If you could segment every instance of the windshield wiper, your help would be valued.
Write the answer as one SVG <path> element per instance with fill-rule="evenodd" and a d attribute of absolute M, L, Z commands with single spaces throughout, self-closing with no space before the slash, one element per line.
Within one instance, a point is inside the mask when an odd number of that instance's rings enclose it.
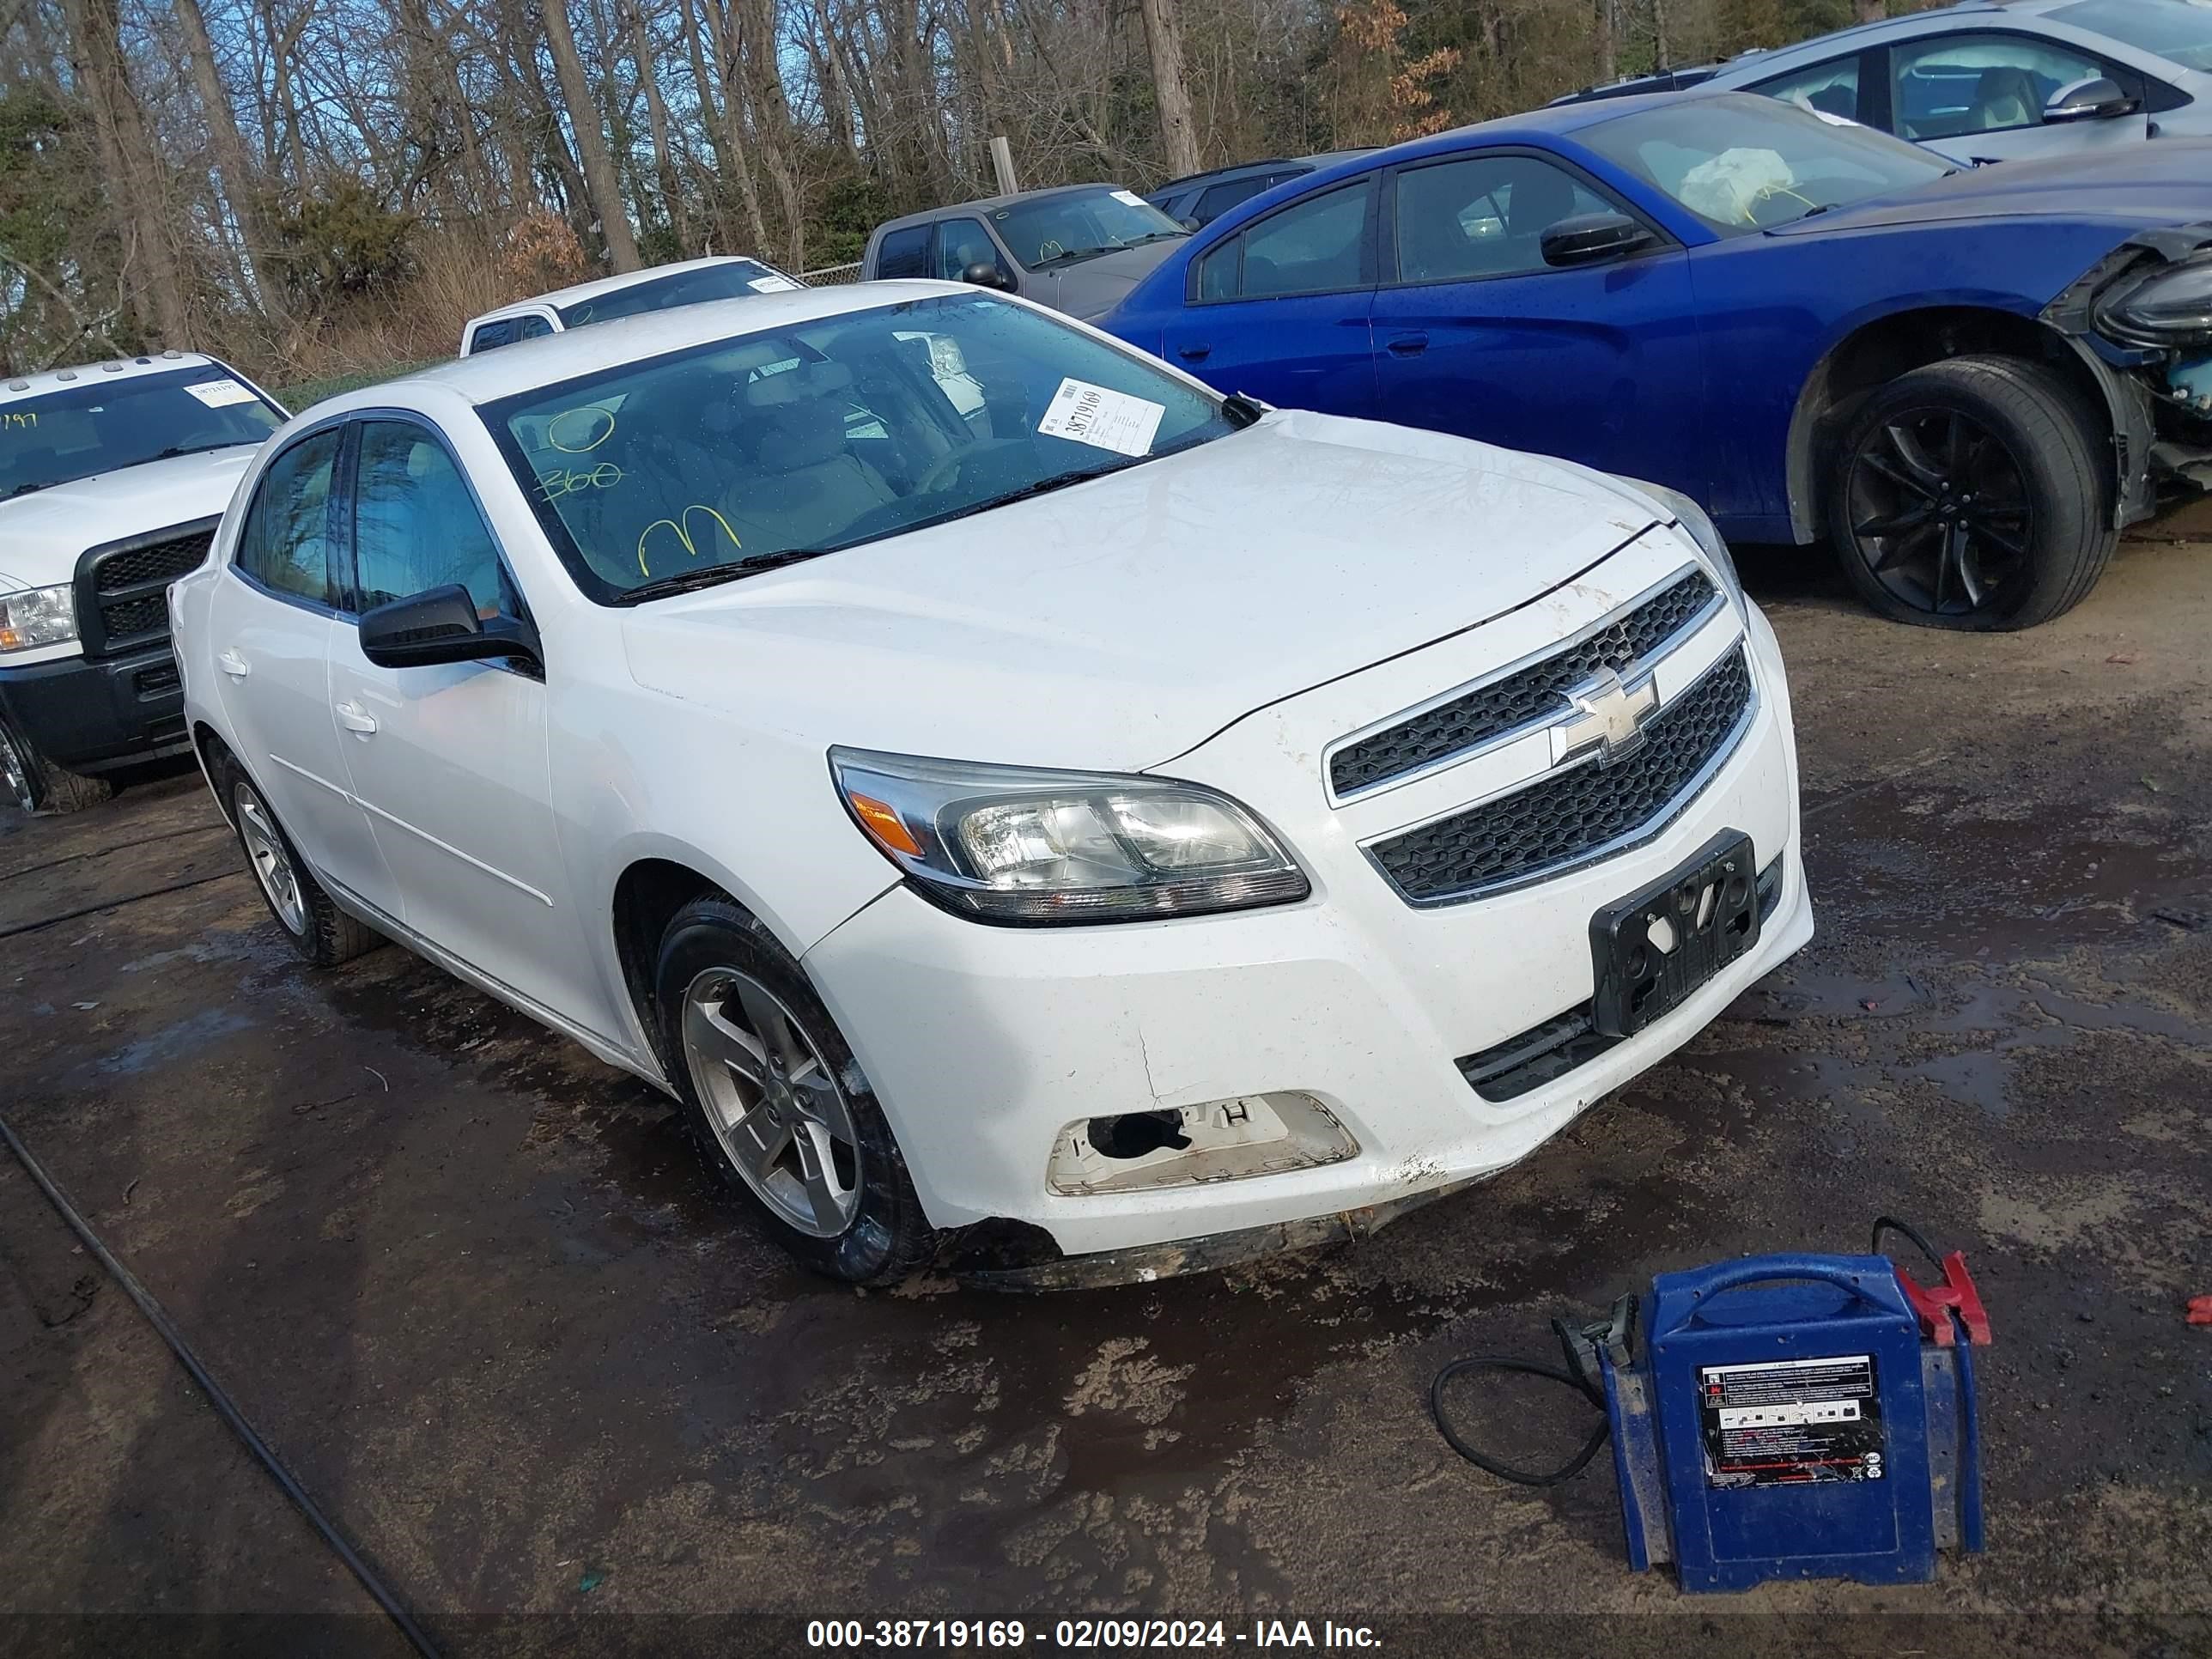
<path fill-rule="evenodd" d="M 220 441 L 167 447 L 156 453 L 149 459 L 155 461 L 239 447 L 241 441 L 225 440 Z"/>
<path fill-rule="evenodd" d="M 1098 246 L 1064 252 L 1033 264 L 1029 268 L 1033 270 L 1045 270 L 1105 255 L 1128 245 L 1117 244 L 1112 246 Z"/>
<path fill-rule="evenodd" d="M 666 596 L 709 587 L 823 556 L 839 550 L 834 546 L 764 553 L 690 569 L 641 584 L 612 597 L 611 603 L 626 606 Z"/>
<path fill-rule="evenodd" d="M 46 483 L 40 481 L 26 481 L 16 485 L 8 492 L 7 499 L 11 499 L 40 490 L 48 487 Z"/>

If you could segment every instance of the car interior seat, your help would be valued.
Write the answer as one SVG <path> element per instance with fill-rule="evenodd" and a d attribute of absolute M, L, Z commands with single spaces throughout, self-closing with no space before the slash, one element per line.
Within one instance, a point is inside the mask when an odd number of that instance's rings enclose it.
<path fill-rule="evenodd" d="M 1843 82 L 1833 82 L 1813 93 L 1809 99 L 1810 107 L 1818 112 L 1849 119 L 1856 119 L 1857 100 L 1855 88 Z"/>
<path fill-rule="evenodd" d="M 750 528 L 769 549 L 805 547 L 835 539 L 863 514 L 896 498 L 880 472 L 852 453 L 846 434 L 846 413 L 854 375 L 848 366 L 817 362 L 763 378 L 746 386 L 744 397 L 757 434 L 757 471 L 750 487 L 731 500 L 732 516 Z"/>
<path fill-rule="evenodd" d="M 2028 70 L 2009 66 L 1984 69 L 1977 80 L 1973 108 L 1973 131 L 1999 131 L 2036 125 L 2043 101 L 2035 77 Z"/>

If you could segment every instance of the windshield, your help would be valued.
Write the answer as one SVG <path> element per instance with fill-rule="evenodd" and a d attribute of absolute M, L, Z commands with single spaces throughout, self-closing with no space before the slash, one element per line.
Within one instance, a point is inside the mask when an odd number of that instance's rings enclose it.
<path fill-rule="evenodd" d="M 635 284 L 590 300 L 557 307 L 565 326 L 570 328 L 686 306 L 759 293 L 795 290 L 801 285 L 763 264 L 749 260 L 738 261 L 682 271 Z"/>
<path fill-rule="evenodd" d="M 601 602 L 619 603 L 651 584 L 751 569 L 898 534 L 1224 436 L 1241 425 L 1212 394 L 1046 315 L 989 296 L 965 295 L 915 301 L 724 340 L 488 404 L 483 415 L 580 587 Z"/>
<path fill-rule="evenodd" d="M 1675 102 L 1600 123 L 1578 135 L 1589 148 L 1646 181 L 1724 234 L 1741 234 L 1796 220 L 1814 212 L 1915 188 L 1952 171 L 1949 163 L 1929 152 L 1847 120 L 1752 94 L 1733 94 Z"/>
<path fill-rule="evenodd" d="M 258 445 L 286 417 L 219 365 L 201 366 L 127 377 L 108 375 L 95 368 L 79 371 L 81 381 L 36 397 L 0 404 L 0 500 L 171 456 L 242 445 Z"/>
<path fill-rule="evenodd" d="M 1058 268 L 1124 248 L 1188 234 L 1187 231 L 1158 209 L 1129 191 L 1100 186 L 1010 203 L 990 212 L 992 224 L 1019 264 L 1030 270 Z"/>
<path fill-rule="evenodd" d="M 2049 14 L 2053 21 L 2101 34 L 2189 68 L 2212 71 L 2212 8 L 2191 0 L 2087 0 L 2083 3 L 2063 7 Z"/>

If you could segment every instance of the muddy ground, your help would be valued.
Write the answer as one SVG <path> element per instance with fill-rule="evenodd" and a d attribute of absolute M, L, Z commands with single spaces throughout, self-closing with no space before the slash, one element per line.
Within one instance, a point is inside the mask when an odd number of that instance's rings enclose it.
<path fill-rule="evenodd" d="M 664 1101 L 395 948 L 325 976 L 302 970 L 278 942 L 196 775 L 144 781 L 90 816 L 0 826 L 0 1059 L 8 1117 L 187 1332 L 255 1423 L 451 1652 L 796 1648 L 805 1619 L 1016 1615 L 1044 1638 L 1058 1619 L 1122 1611 L 1227 1620 L 1228 1646 L 1266 1617 L 1367 1622 L 1395 1651 L 2212 1652 L 2212 1330 L 2185 1328 L 2183 1301 L 2212 1290 L 2211 548 L 2136 543 L 2079 611 L 2027 636 L 1962 639 L 1877 623 L 1790 553 L 1746 560 L 1793 665 L 1820 937 L 1685 1051 L 1507 1174 L 1352 1247 L 1224 1276 L 1021 1299 L 930 1284 L 870 1296 L 806 1279 L 707 1193 Z M 1695 1601 L 1626 1570 L 1606 1467 L 1553 1490 L 1511 1489 L 1455 1459 L 1425 1418 L 1423 1391 L 1443 1360 L 1474 1350 L 1546 1355 L 1551 1316 L 1595 1308 L 1659 1271 L 1775 1248 L 1856 1250 L 1886 1210 L 1969 1252 L 1998 1330 L 1982 1366 L 1991 1549 L 1921 1589 L 1801 1585 Z M 8 1158 L 0 1165 L 0 1650 L 401 1651 L 400 1643 Z M 1473 1426 L 1534 1462 L 1571 1449 L 1588 1420 L 1572 1396 L 1533 1386 L 1461 1402 Z"/>

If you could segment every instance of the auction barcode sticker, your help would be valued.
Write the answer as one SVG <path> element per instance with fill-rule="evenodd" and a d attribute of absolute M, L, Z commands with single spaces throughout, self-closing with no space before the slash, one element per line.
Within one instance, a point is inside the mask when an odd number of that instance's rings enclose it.
<path fill-rule="evenodd" d="M 749 280 L 747 287 L 756 293 L 796 291 L 800 284 L 780 276 L 769 275 Z"/>
<path fill-rule="evenodd" d="M 1698 1405 L 1707 1483 L 1720 1488 L 1883 1480 L 1885 1447 L 1874 1357 L 1861 1354 L 1757 1364 L 1704 1367 L 1698 1370 Z"/>
<path fill-rule="evenodd" d="M 208 382 L 187 385 L 183 389 L 210 409 L 258 401 L 252 390 L 234 380 L 226 378 Z"/>
<path fill-rule="evenodd" d="M 1142 207 L 1147 205 L 1144 198 L 1126 189 L 1116 189 L 1111 191 L 1113 198 L 1126 204 L 1135 207 Z"/>
<path fill-rule="evenodd" d="M 1064 378 L 1036 428 L 1041 434 L 1069 439 L 1133 457 L 1149 454 L 1164 410 L 1164 404 L 1071 378 Z"/>

